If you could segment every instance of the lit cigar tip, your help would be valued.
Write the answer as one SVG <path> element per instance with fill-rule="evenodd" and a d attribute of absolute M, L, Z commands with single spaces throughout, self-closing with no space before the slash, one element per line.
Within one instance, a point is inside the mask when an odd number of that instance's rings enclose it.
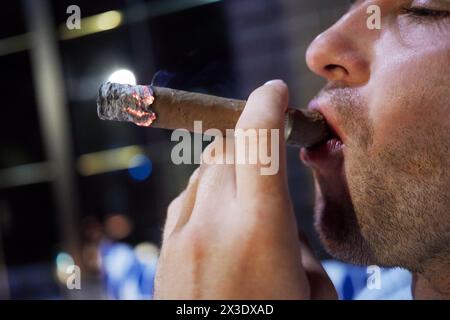
<path fill-rule="evenodd" d="M 149 107 L 154 101 L 153 90 L 148 86 L 123 84 L 107 82 L 100 86 L 97 99 L 97 112 L 100 119 L 105 120 L 125 121 L 132 122 L 140 126 L 150 126 L 156 118 L 155 114 Z"/>

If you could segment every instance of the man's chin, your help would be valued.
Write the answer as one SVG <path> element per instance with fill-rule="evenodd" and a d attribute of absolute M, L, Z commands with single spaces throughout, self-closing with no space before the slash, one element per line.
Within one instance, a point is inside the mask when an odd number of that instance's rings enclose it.
<path fill-rule="evenodd" d="M 316 147 L 308 149 L 302 149 L 300 156 L 301 160 L 307 165 L 313 169 L 316 189 L 315 222 L 315 226 L 321 240 L 326 250 L 333 256 L 338 259 L 355 264 L 366 264 L 372 260 L 369 247 L 361 234 L 360 225 L 357 218 L 350 194 L 345 168 L 345 146 L 335 138 Z"/>
<path fill-rule="evenodd" d="M 350 263 L 365 265 L 369 264 L 373 261 L 370 248 L 365 240 L 362 236 L 357 217 L 352 203 L 350 194 L 346 180 L 344 175 L 339 174 L 340 177 L 333 177 L 333 180 L 315 173 L 316 188 L 315 227 L 324 246 L 328 253 L 337 259 Z"/>

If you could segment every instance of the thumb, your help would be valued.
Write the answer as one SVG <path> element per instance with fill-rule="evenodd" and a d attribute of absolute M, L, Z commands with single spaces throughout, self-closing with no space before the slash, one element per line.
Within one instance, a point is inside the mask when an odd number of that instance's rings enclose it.
<path fill-rule="evenodd" d="M 237 194 L 247 193 L 253 196 L 263 190 L 266 194 L 270 190 L 277 189 L 279 193 L 280 183 L 285 184 L 285 152 L 284 123 L 289 97 L 288 87 L 282 80 L 272 80 L 257 89 L 251 94 L 236 126 L 235 135 L 236 179 Z"/>

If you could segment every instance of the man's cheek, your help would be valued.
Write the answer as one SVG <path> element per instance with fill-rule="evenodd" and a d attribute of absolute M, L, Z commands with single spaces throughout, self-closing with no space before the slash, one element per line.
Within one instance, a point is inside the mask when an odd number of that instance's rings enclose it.
<path fill-rule="evenodd" d="M 412 146 L 416 140 L 417 128 L 417 124 L 420 119 L 414 113 L 408 112 L 400 106 L 398 106 L 389 111 L 384 111 L 374 119 L 374 133 L 372 147 L 369 151 L 373 153 L 392 151 L 386 149 L 391 149 L 395 146 L 404 149 Z"/>
<path fill-rule="evenodd" d="M 404 149 L 413 147 L 414 143 L 421 139 L 420 135 L 426 134 L 428 123 L 431 116 L 430 113 L 431 108 L 426 104 L 430 103 L 426 93 L 426 89 L 417 72 L 413 71 L 401 74 L 394 72 L 385 73 L 378 78 L 378 84 L 373 86 L 368 109 L 369 113 L 368 117 L 373 126 L 373 138 L 371 152 L 381 152 L 384 148 L 395 145 Z"/>
<path fill-rule="evenodd" d="M 442 95 L 438 94 L 436 86 L 436 79 L 428 79 L 425 75 L 415 72 L 406 72 L 406 74 L 395 79 L 390 77 L 385 79 L 386 85 L 380 86 L 379 90 L 375 90 L 376 95 L 371 106 L 369 115 L 374 127 L 374 145 L 381 145 L 392 144 L 394 141 L 408 144 L 410 148 L 428 139 L 430 135 L 448 115 L 442 114 Z"/>

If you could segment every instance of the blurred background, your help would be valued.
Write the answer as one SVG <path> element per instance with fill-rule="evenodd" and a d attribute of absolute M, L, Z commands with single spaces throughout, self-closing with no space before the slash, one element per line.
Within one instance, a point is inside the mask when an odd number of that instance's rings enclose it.
<path fill-rule="evenodd" d="M 283 78 L 291 89 L 291 106 L 305 106 L 324 83 L 307 69 L 304 56 L 309 43 L 347 10 L 348 0 L 69 0 L 23 0 L 4 3 L 0 12 L 0 80 L 1 93 L 0 156 L 0 299 L 147 299 L 152 297 L 154 273 L 167 205 L 185 186 L 195 166 L 172 164 L 170 155 L 173 145 L 169 131 L 142 128 L 126 123 L 99 121 L 96 111 L 96 96 L 99 85 L 105 81 L 159 85 L 235 98 L 246 98 L 252 90 L 270 79 Z M 326 258 L 312 227 L 313 192 L 311 175 L 298 161 L 298 150 L 288 150 L 289 181 L 298 220 L 321 258 Z M 66 269 L 75 263 L 81 270 L 81 290 L 67 288 L 72 274 Z M 81 29 L 69 29 L 66 22 L 73 22 L 74 5 L 79 7 L 81 15 Z"/>

